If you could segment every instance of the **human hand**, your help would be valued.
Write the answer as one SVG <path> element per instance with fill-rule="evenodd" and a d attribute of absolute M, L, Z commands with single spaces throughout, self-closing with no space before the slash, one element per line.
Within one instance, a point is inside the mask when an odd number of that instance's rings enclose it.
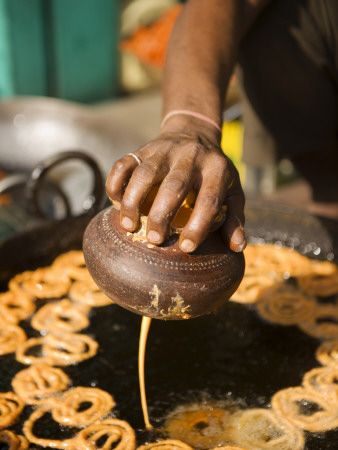
<path fill-rule="evenodd" d="M 131 233 L 138 228 L 141 205 L 154 185 L 161 184 L 148 215 L 147 228 L 147 238 L 150 243 L 157 245 L 163 243 L 169 232 L 170 224 L 188 193 L 193 188 L 197 191 L 197 196 L 192 214 L 180 234 L 179 243 L 181 250 L 188 253 L 193 252 L 205 239 L 221 209 L 222 205 L 227 205 L 226 221 L 222 224 L 222 236 L 233 251 L 240 252 L 246 247 L 246 238 L 243 230 L 244 222 L 244 209 L 245 199 L 237 170 L 229 158 L 224 155 L 216 139 L 199 131 L 191 133 L 162 132 L 159 137 L 140 148 L 135 154 L 141 161 L 140 166 L 133 156 L 128 155 L 115 162 L 106 181 L 106 192 L 117 209 L 121 210 L 121 226 Z"/>

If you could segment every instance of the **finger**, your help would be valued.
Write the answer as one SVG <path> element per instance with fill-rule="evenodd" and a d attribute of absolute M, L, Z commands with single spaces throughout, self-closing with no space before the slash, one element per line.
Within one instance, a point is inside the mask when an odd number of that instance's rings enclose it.
<path fill-rule="evenodd" d="M 188 194 L 193 184 L 196 167 L 192 159 L 185 158 L 178 161 L 165 178 L 161 185 L 148 215 L 147 228 L 147 240 L 152 243 L 157 245 L 162 243 L 168 235 L 170 224 L 175 217 L 178 210 L 184 200 Z"/>
<path fill-rule="evenodd" d="M 150 157 L 139 166 L 137 166 L 134 170 L 124 193 L 121 204 L 121 214 L 120 218 L 122 227 L 128 231 L 135 231 L 138 226 L 141 206 L 152 188 L 154 186 L 162 180 L 165 175 L 167 170 L 165 164 L 163 164 L 163 156 L 160 151 Z"/>
<path fill-rule="evenodd" d="M 214 164 L 203 173 L 203 181 L 191 216 L 187 224 L 182 231 L 179 243 L 181 250 L 189 253 L 194 251 L 202 242 L 206 237 L 214 223 L 221 209 L 225 195 L 226 188 L 226 184 L 224 180 L 228 180 L 229 176 L 226 161 L 223 157 L 219 161 L 216 169 Z"/>
<path fill-rule="evenodd" d="M 105 186 L 107 195 L 117 209 L 120 209 L 121 203 L 125 189 L 133 172 L 138 165 L 138 161 L 130 155 L 125 156 L 114 163 L 107 177 Z"/>
<path fill-rule="evenodd" d="M 231 250 L 236 252 L 240 252 L 244 250 L 247 244 L 247 242 L 244 230 L 245 218 L 244 213 L 245 199 L 243 191 L 239 183 L 235 182 L 235 188 L 230 190 L 226 197 L 227 211 L 226 220 L 222 228 L 222 233 L 223 237 L 228 244 Z"/>

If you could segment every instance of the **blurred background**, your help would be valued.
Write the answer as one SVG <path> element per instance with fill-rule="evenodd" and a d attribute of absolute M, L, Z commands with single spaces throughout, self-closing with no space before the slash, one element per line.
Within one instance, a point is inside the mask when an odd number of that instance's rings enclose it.
<path fill-rule="evenodd" d="M 44 217 L 61 218 L 68 214 L 79 215 L 93 204 L 93 170 L 87 162 L 73 154 L 56 163 L 48 158 L 70 151 L 86 154 L 96 162 L 104 180 L 113 162 L 156 136 L 161 121 L 161 79 L 167 43 L 174 23 L 183 4 L 177 0 L 31 0 L 0 0 L 0 206 L 0 237 L 22 229 L 37 211 Z M 225 104 L 222 147 L 238 168 L 247 197 L 266 196 L 274 200 L 301 204 L 308 193 L 306 186 L 300 185 L 297 195 L 289 196 L 288 185 L 300 182 L 289 160 L 284 160 L 258 168 L 245 166 L 241 160 L 241 152 L 243 129 L 241 119 L 241 103 L 234 75 L 228 90 Z M 31 182 L 32 172 L 41 161 L 53 166 L 43 168 L 43 182 L 39 183 L 38 194 L 27 191 L 27 183 Z M 33 196 L 37 196 L 34 214 L 26 201 Z"/>

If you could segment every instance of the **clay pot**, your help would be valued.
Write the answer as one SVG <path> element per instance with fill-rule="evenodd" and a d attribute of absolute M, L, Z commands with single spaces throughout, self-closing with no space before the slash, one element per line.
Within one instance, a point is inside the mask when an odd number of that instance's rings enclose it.
<path fill-rule="evenodd" d="M 244 254 L 233 252 L 226 246 L 218 232 L 212 232 L 194 254 L 185 254 L 178 248 L 178 234 L 170 236 L 162 246 L 151 245 L 142 237 L 125 231 L 119 224 L 119 212 L 111 206 L 93 218 L 85 232 L 83 242 L 83 250 L 87 266 L 93 279 L 102 290 L 119 305 L 137 314 L 164 320 L 178 320 L 192 318 L 210 313 L 228 300 L 237 288 L 244 274 Z"/>

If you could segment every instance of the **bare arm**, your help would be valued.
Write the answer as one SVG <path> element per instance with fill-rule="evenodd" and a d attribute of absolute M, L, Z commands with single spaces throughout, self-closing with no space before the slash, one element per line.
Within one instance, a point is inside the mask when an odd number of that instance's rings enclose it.
<path fill-rule="evenodd" d="M 138 225 L 140 206 L 153 184 L 162 183 L 148 216 L 148 240 L 156 245 L 162 243 L 167 235 L 170 223 L 184 198 L 192 187 L 199 191 L 193 214 L 180 235 L 181 250 L 188 252 L 194 251 L 207 235 L 222 205 L 226 204 L 228 208 L 227 219 L 223 227 L 223 234 L 233 251 L 242 251 L 246 244 L 243 228 L 244 222 L 244 196 L 237 171 L 230 160 L 223 154 L 220 145 L 221 135 L 217 128 L 195 117 L 176 115 L 168 120 L 160 132 L 158 138 L 142 147 L 136 153 L 143 162 L 139 167 L 134 159 L 128 156 L 115 163 L 107 180 L 107 194 L 121 206 L 121 224 L 127 230 L 134 231 Z M 163 84 L 163 114 L 179 109 L 186 109 L 203 114 L 221 125 L 224 98 L 229 79 L 232 73 L 240 40 L 267 0 L 188 0 L 175 25 L 168 49 Z"/>
<path fill-rule="evenodd" d="M 214 119 L 221 124 L 224 96 L 229 79 L 232 73 L 240 40 L 244 36 L 259 13 L 270 0 L 189 0 L 186 4 L 176 23 L 171 37 L 167 54 L 163 85 L 164 114 L 171 110 L 182 106 L 188 109 L 196 110 Z"/>

